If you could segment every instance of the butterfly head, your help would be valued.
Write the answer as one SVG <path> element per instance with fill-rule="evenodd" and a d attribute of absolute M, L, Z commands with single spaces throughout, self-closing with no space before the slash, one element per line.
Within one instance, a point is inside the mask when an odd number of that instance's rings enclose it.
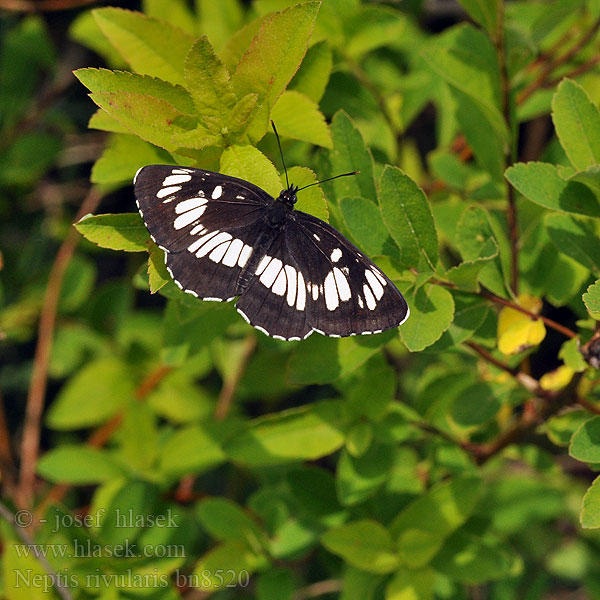
<path fill-rule="evenodd" d="M 277 200 L 286 204 L 291 207 L 297 202 L 297 195 L 298 187 L 292 184 L 286 189 L 282 190 Z"/>

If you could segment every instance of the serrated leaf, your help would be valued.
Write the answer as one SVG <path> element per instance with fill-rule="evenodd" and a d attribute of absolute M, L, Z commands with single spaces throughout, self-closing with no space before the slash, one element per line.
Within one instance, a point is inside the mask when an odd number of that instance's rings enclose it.
<path fill-rule="evenodd" d="M 485 28 L 488 33 L 492 35 L 496 34 L 496 26 L 498 15 L 499 6 L 503 0 L 459 0 L 460 3 L 473 19 Z"/>
<path fill-rule="evenodd" d="M 130 130 L 125 127 L 103 110 L 98 108 L 94 114 L 93 114 L 88 123 L 88 128 L 92 129 L 96 129 L 113 133 L 119 133 L 130 134 Z"/>
<path fill-rule="evenodd" d="M 206 36 L 197 39 L 186 56 L 184 73 L 186 85 L 189 90 L 199 114 L 216 116 L 224 120 L 236 104 L 237 99 L 231 83 L 228 70 L 216 55 Z"/>
<path fill-rule="evenodd" d="M 419 271 L 435 271 L 438 259 L 438 245 L 437 234 L 431 211 L 426 196 L 413 180 L 399 169 L 388 165 L 384 169 L 380 182 L 380 188 L 379 201 L 384 222 L 401 253 L 401 261 L 404 266 L 410 268 L 415 268 Z"/>
<path fill-rule="evenodd" d="M 298 70 L 294 76 L 288 87 L 291 90 L 295 90 L 310 98 L 317 103 L 321 100 L 330 77 L 333 62 L 332 53 L 327 41 L 323 40 L 311 46 L 308 50 Z"/>
<path fill-rule="evenodd" d="M 384 223 L 379 207 L 369 200 L 358 197 L 349 198 L 345 197 L 340 200 L 340 209 L 345 223 L 353 239 L 362 250 L 369 256 L 387 255 L 398 258 L 400 254 L 398 247 L 392 239 Z"/>
<path fill-rule="evenodd" d="M 85 238 L 103 248 L 133 252 L 147 251 L 150 238 L 149 234 L 139 214 L 135 213 L 123 213 L 121 214 L 87 215 L 74 225 Z"/>
<path fill-rule="evenodd" d="M 134 387 L 130 370 L 127 366 L 115 358 L 101 358 L 90 363 L 76 373 L 61 389 L 49 410 L 46 418 L 49 426 L 54 429 L 61 430 L 72 430 L 101 424 L 114 414 L 133 397 Z M 86 402 L 81 402 L 84 397 Z"/>
<path fill-rule="evenodd" d="M 101 108 L 130 131 L 147 141 L 170 151 L 177 151 L 183 148 L 200 149 L 220 143 L 220 138 L 199 126 L 194 118 L 179 111 L 169 102 L 146 95 L 129 92 L 97 92 L 90 95 L 91 99 Z"/>
<path fill-rule="evenodd" d="M 391 536 L 387 530 L 379 523 L 370 519 L 362 519 L 329 530 L 321 536 L 322 543 L 328 550 L 342 557 L 346 562 L 363 570 L 373 573 L 388 573 L 394 570 L 398 565 L 398 559 Z"/>
<path fill-rule="evenodd" d="M 421 567 L 427 564 L 439 550 L 448 536 L 465 522 L 473 510 L 481 492 L 481 480 L 470 477 L 462 477 L 436 484 L 429 491 L 402 510 L 392 523 L 390 530 L 392 536 L 396 538 L 401 559 L 407 565 L 413 568 Z"/>
<path fill-rule="evenodd" d="M 331 169 L 332 173 L 337 174 L 358 171 L 357 175 L 350 177 L 345 177 L 335 180 L 333 184 L 337 197 L 361 197 L 375 201 L 377 197 L 373 172 L 373 159 L 369 150 L 366 146 L 360 133 L 348 115 L 340 109 L 333 117 L 331 125 L 331 132 L 333 143 L 333 149 L 330 153 Z"/>
<path fill-rule="evenodd" d="M 454 301 L 450 292 L 441 286 L 425 284 L 406 296 L 411 313 L 409 318 L 399 330 L 401 339 L 411 352 L 417 352 L 426 348 L 438 340 L 451 324 L 454 314 Z"/>
<path fill-rule="evenodd" d="M 600 528 L 600 477 L 597 477 L 587 491 L 583 499 L 583 504 L 580 519 L 581 524 L 583 528 Z"/>
<path fill-rule="evenodd" d="M 119 134 L 111 137 L 102 155 L 93 166 L 90 180 L 94 183 L 103 184 L 130 183 L 138 170 L 143 166 L 151 164 L 168 164 L 172 162 L 171 156 L 166 152 L 147 143 L 135 136 Z"/>
<path fill-rule="evenodd" d="M 356 336 L 339 339 L 334 339 L 319 335 L 313 335 L 301 344 L 292 355 L 288 364 L 288 381 L 292 384 L 326 384 L 351 373 L 362 365 L 386 343 L 390 341 L 395 335 L 395 329 L 377 335 L 361 336 Z"/>
<path fill-rule="evenodd" d="M 122 476 L 123 472 L 111 458 L 105 450 L 78 445 L 62 445 L 44 454 L 37 463 L 37 471 L 39 475 L 49 481 L 57 483 L 66 483 L 76 485 L 89 485 L 104 482 Z"/>
<path fill-rule="evenodd" d="M 132 68 L 139 73 L 155 76 L 170 82 L 185 85 L 183 72 L 185 58 L 194 41 L 193 37 L 169 23 L 145 16 L 141 13 L 112 7 L 107 7 L 93 10 L 93 15 L 104 34 Z"/>
<path fill-rule="evenodd" d="M 557 167 L 551 164 L 531 162 L 517 164 L 507 169 L 505 175 L 508 180 L 520 193 L 533 202 L 539 205 L 552 210 L 558 210 L 590 216 L 600 216 L 600 204 L 597 197 L 587 186 L 577 181 L 566 181 L 560 177 Z"/>
<path fill-rule="evenodd" d="M 600 273 L 600 241 L 594 222 L 561 214 L 548 214 L 545 218 L 546 227 L 550 238 L 559 250 L 595 273 Z"/>
<path fill-rule="evenodd" d="M 105 69 L 89 68 L 83 68 L 73 71 L 78 80 L 92 92 L 129 92 L 151 96 L 169 103 L 183 114 L 193 115 L 195 111 L 193 99 L 188 91 L 180 85 L 175 85 L 154 77 L 121 71 L 113 71 Z"/>
<path fill-rule="evenodd" d="M 320 186 L 316 185 L 300 192 L 295 209 L 311 214 L 327 222 L 329 219 L 329 212 L 326 200 L 323 191 Z M 301 188 L 317 182 L 317 178 L 314 172 L 306 167 L 294 166 L 288 170 L 288 177 L 291 183 Z M 280 176 L 281 185 L 280 189 L 286 188 L 285 173 Z"/>
<path fill-rule="evenodd" d="M 330 132 L 323 115 L 314 101 L 300 92 L 293 90 L 287 90 L 281 95 L 273 107 L 270 118 L 275 122 L 280 136 L 303 141 L 328 148 L 332 148 L 332 141 Z"/>
<path fill-rule="evenodd" d="M 149 252 L 148 265 L 147 269 L 149 282 L 150 293 L 153 294 L 158 291 L 171 280 L 171 278 L 166 268 L 165 261 L 165 252 L 154 243 L 149 243 Z"/>
<path fill-rule="evenodd" d="M 342 408 L 339 402 L 321 402 L 296 409 L 291 409 L 255 420 L 249 424 L 248 428 L 231 439 L 225 445 L 225 451 L 231 460 L 240 464 L 252 466 L 261 466 L 283 464 L 295 461 L 312 460 L 328 455 L 340 448 L 344 442 L 343 428 L 345 424 Z"/>
<path fill-rule="evenodd" d="M 600 279 L 587 288 L 587 292 L 583 294 L 582 298 L 585 305 L 592 318 L 600 321 Z"/>
<path fill-rule="evenodd" d="M 220 164 L 220 171 L 225 174 L 246 180 L 263 189 L 272 196 L 276 198 L 281 191 L 280 177 L 273 163 L 259 150 L 252 146 L 243 146 L 231 145 L 222 153 Z"/>
<path fill-rule="evenodd" d="M 593 463 L 600 463 L 600 417 L 597 416 L 590 419 L 580 426 L 571 439 L 571 443 L 569 449 L 569 454 L 574 458 L 581 461 Z"/>
<path fill-rule="evenodd" d="M 552 101 L 552 116 L 558 137 L 570 161 L 577 170 L 584 170 L 589 167 L 600 163 L 600 113 L 583 88 L 573 80 L 563 79 L 557 89 Z"/>
<path fill-rule="evenodd" d="M 306 52 L 309 40 L 320 5 L 318 2 L 307 2 L 286 9 L 267 18 L 262 22 L 259 30 L 245 53 L 240 60 L 232 80 L 233 87 L 239 97 L 253 92 L 258 95 L 257 110 L 248 131 L 251 140 L 259 141 L 267 131 L 270 112 L 277 99 L 282 93 L 297 70 Z"/>

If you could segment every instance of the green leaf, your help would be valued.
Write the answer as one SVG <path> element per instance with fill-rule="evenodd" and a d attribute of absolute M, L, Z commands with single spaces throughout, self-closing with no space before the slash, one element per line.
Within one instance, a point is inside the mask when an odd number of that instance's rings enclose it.
<path fill-rule="evenodd" d="M 449 270 L 444 277 L 456 285 L 459 289 L 472 292 L 479 292 L 479 286 L 478 282 L 480 271 L 489 264 L 492 260 L 498 256 L 498 248 L 494 238 L 488 238 L 486 244 L 480 248 L 481 256 L 471 260 L 467 260 Z"/>
<path fill-rule="evenodd" d="M 256 596 L 257 600 L 271 600 L 275 598 L 278 600 L 293 600 L 295 586 L 293 576 L 290 569 L 282 567 L 275 567 L 259 576 L 256 585 Z"/>
<path fill-rule="evenodd" d="M 195 16 L 190 9 L 186 0 L 173 0 L 167 3 L 162 0 L 143 0 L 143 6 L 144 12 L 147 16 L 152 17 L 166 21 L 192 35 L 196 34 L 196 23 Z"/>
<path fill-rule="evenodd" d="M 482 584 L 491 580 L 497 580 L 509 577 L 514 573 L 514 567 L 519 564 L 517 555 L 507 548 L 488 542 L 462 531 L 457 531 L 447 541 L 432 562 L 433 567 L 453 580 L 472 585 Z"/>
<path fill-rule="evenodd" d="M 593 463 L 600 463 L 600 416 L 596 416 L 583 423 L 573 436 L 571 442 L 569 449 L 569 454 L 574 458 L 581 461 Z"/>
<path fill-rule="evenodd" d="M 124 213 L 120 214 L 87 215 L 75 224 L 76 229 L 87 239 L 101 247 L 116 250 L 121 250 L 129 252 L 139 252 L 147 250 L 150 236 L 139 214 L 135 213 Z"/>
<path fill-rule="evenodd" d="M 600 279 L 587 288 L 587 292 L 583 294 L 582 298 L 585 305 L 592 318 L 600 321 Z"/>
<path fill-rule="evenodd" d="M 246 542 L 242 540 L 227 540 L 206 553 L 198 562 L 192 575 L 198 583 L 194 586 L 201 590 L 216 590 L 238 582 L 243 583 L 247 582 L 250 576 L 256 569 L 265 565 L 266 559 L 260 555 L 256 555 L 256 550 Z"/>
<path fill-rule="evenodd" d="M 347 507 L 358 504 L 373 496 L 389 477 L 394 462 L 395 452 L 395 446 L 386 444 L 374 444 L 361 456 L 354 457 L 348 452 L 342 452 L 337 466 L 336 485 L 340 502 Z"/>
<path fill-rule="evenodd" d="M 62 388 L 50 408 L 46 417 L 48 425 L 53 429 L 64 430 L 77 429 L 97 425 L 104 422 L 121 408 L 133 397 L 134 385 L 129 367 L 114 357 L 98 358 L 76 373 Z"/>
<path fill-rule="evenodd" d="M 560 210 L 590 216 L 600 216 L 600 204 L 597 197 L 588 187 L 577 181 L 569 181 L 561 178 L 557 166 L 546 163 L 529 162 L 517 164 L 507 169 L 505 175 L 509 182 L 522 194 L 528 199 L 539 205 L 552 210 Z"/>
<path fill-rule="evenodd" d="M 354 241 L 368 256 L 384 255 L 398 257 L 400 253 L 395 243 L 392 239 L 385 225 L 379 208 L 372 201 L 357 197 L 341 198 L 340 203 L 340 208 L 345 223 Z"/>
<path fill-rule="evenodd" d="M 383 219 L 392 237 L 400 249 L 402 263 L 405 267 L 416 268 L 419 272 L 435 271 L 438 259 L 438 246 L 437 233 L 429 205 L 426 196 L 413 180 L 396 167 L 386 166 L 381 177 L 379 200 Z"/>
<path fill-rule="evenodd" d="M 600 273 L 600 240 L 594 223 L 590 221 L 556 213 L 546 215 L 545 224 L 550 238 L 559 251 L 567 255 L 585 267 L 596 273 Z"/>
<path fill-rule="evenodd" d="M 37 471 L 40 476 L 49 481 L 56 483 L 79 485 L 89 485 L 104 482 L 121 476 L 122 472 L 118 465 L 113 461 L 105 450 L 79 445 L 62 445 L 45 453 L 39 460 L 37 464 Z"/>
<path fill-rule="evenodd" d="M 338 197 L 361 197 L 375 201 L 377 197 L 373 172 L 373 159 L 369 150 L 366 146 L 360 133 L 348 115 L 340 109 L 333 117 L 331 125 L 331 132 L 333 143 L 333 149 L 330 153 L 331 169 L 332 173 L 339 174 L 358 171 L 356 176 L 339 178 L 332 183 Z"/>
<path fill-rule="evenodd" d="M 239 0 L 221 0 L 217 3 L 212 0 L 196 0 L 195 5 L 200 17 L 202 32 L 207 34 L 211 43 L 221 55 L 221 49 L 227 40 L 244 25 L 244 4 Z"/>
<path fill-rule="evenodd" d="M 388 573 L 394 571 L 398 564 L 398 557 L 395 551 L 392 539 L 388 531 L 379 523 L 370 519 L 362 519 L 326 531 L 321 537 L 322 544 L 330 551 L 340 556 L 349 564 L 371 573 Z"/>
<path fill-rule="evenodd" d="M 146 403 L 142 403 L 135 399 L 131 399 L 127 404 L 119 430 L 120 450 L 125 461 L 131 468 L 140 472 L 150 471 L 154 466 L 158 451 L 159 443 L 159 434 L 156 415 L 150 406 Z"/>
<path fill-rule="evenodd" d="M 546 422 L 544 428 L 548 437 L 555 445 L 565 447 L 569 446 L 571 439 L 576 431 L 582 425 L 589 420 L 590 416 L 586 410 L 569 410 L 553 417 Z"/>
<path fill-rule="evenodd" d="M 297 347 L 288 364 L 288 383 L 304 385 L 328 383 L 351 373 L 362 365 L 386 343 L 394 337 L 395 330 L 384 333 L 370 336 L 358 336 L 339 339 L 334 339 L 319 335 L 313 335 Z"/>
<path fill-rule="evenodd" d="M 580 521 L 583 528 L 600 528 L 600 477 L 597 477 L 584 495 L 582 509 L 580 517 Z"/>
<path fill-rule="evenodd" d="M 494 35 L 496 31 L 498 14 L 498 10 L 503 10 L 503 8 L 498 9 L 503 0 L 459 0 L 460 3 L 469 14 L 473 20 L 483 26 L 490 35 Z"/>
<path fill-rule="evenodd" d="M 170 104 L 183 114 L 191 115 L 195 114 L 194 102 L 189 92 L 183 86 L 175 85 L 154 77 L 121 71 L 111 71 L 106 69 L 88 68 L 83 68 L 73 71 L 78 80 L 92 92 L 129 92 L 137 94 L 146 95 L 162 100 Z"/>
<path fill-rule="evenodd" d="M 296 204 L 295 209 L 311 214 L 327 222 L 329 221 L 329 212 L 327 203 L 321 186 L 316 185 L 302 191 Z M 295 166 L 288 169 L 288 179 L 300 188 L 317 182 L 317 178 L 314 172 L 308 168 L 304 167 Z M 281 183 L 280 189 L 287 188 L 285 174 L 282 174 L 280 178 Z"/>
<path fill-rule="evenodd" d="M 390 532 L 397 541 L 401 558 L 406 565 L 414 568 L 426 565 L 440 549 L 448 536 L 465 522 L 473 510 L 478 499 L 481 489 L 481 480 L 470 477 L 454 479 L 437 484 L 424 495 L 414 501 L 400 513 L 392 523 Z"/>
<path fill-rule="evenodd" d="M 495 396 L 493 387 L 489 384 L 485 382 L 478 382 L 468 387 L 462 391 L 459 397 L 455 398 L 451 413 L 452 418 L 461 427 L 479 426 L 491 420 L 496 414 L 500 408 L 500 402 Z"/>
<path fill-rule="evenodd" d="M 113 7 L 106 7 L 93 10 L 94 17 L 104 34 L 135 72 L 158 77 L 172 83 L 184 84 L 183 72 L 185 58 L 195 39 L 183 31 L 163 21 L 148 17 L 140 13 Z"/>
<path fill-rule="evenodd" d="M 308 2 L 285 9 L 265 19 L 249 47 L 238 63 L 232 82 L 234 88 L 239 97 L 255 92 L 258 96 L 257 109 L 248 133 L 252 141 L 259 141 L 267 131 L 271 109 L 297 70 L 306 52 L 316 17 L 320 6 L 319 2 Z"/>
<path fill-rule="evenodd" d="M 451 293 L 446 289 L 440 286 L 427 284 L 412 291 L 412 295 L 407 295 L 407 300 L 411 313 L 409 317 L 399 330 L 401 339 L 411 352 L 421 351 L 438 340 L 451 324 L 454 314 L 454 301 Z"/>
<path fill-rule="evenodd" d="M 116 120 L 103 110 L 98 108 L 94 114 L 93 114 L 88 123 L 88 128 L 115 133 L 120 133 L 129 134 L 130 132 L 127 128 L 123 126 Z"/>
<path fill-rule="evenodd" d="M 179 430 L 168 439 L 161 450 L 161 469 L 170 475 L 179 476 L 189 473 L 200 473 L 210 470 L 224 461 L 225 457 L 220 445 L 207 428 L 199 425 L 192 425 Z"/>
<path fill-rule="evenodd" d="M 333 61 L 332 52 L 326 40 L 323 40 L 311 46 L 308 50 L 298 70 L 287 88 L 300 92 L 317 103 L 321 100 L 330 77 Z"/>
<path fill-rule="evenodd" d="M 149 142 L 173 152 L 177 152 L 184 148 L 201 149 L 211 145 L 215 145 L 221 140 L 218 136 L 212 134 L 198 125 L 196 119 L 179 111 L 169 102 L 146 95 L 135 93 L 118 91 L 120 92 L 95 92 L 90 95 L 91 99 L 101 108 L 131 132 Z"/>
<path fill-rule="evenodd" d="M 469 261 L 474 261 L 489 254 L 493 247 L 503 249 L 490 223 L 490 217 L 486 210 L 478 206 L 470 206 L 463 214 L 458 223 L 456 231 L 457 244 L 464 260 Z M 500 257 L 496 257 L 482 268 L 479 272 L 478 281 L 493 292 L 501 296 L 505 296 L 505 281 L 502 264 Z"/>
<path fill-rule="evenodd" d="M 206 36 L 202 36 L 194 43 L 186 57 L 184 74 L 186 85 L 189 90 L 199 114 L 219 117 L 224 120 L 236 104 L 237 99 L 231 83 L 228 70 L 216 55 Z"/>
<path fill-rule="evenodd" d="M 171 280 L 171 278 L 167 270 L 165 262 L 165 252 L 154 243 L 152 242 L 149 246 L 149 254 L 147 271 L 148 275 L 150 293 L 154 294 L 158 291 Z"/>
<path fill-rule="evenodd" d="M 560 142 L 573 166 L 578 170 L 584 170 L 588 167 L 600 163 L 600 114 L 597 107 L 593 104 L 586 92 L 578 83 L 569 79 L 563 79 L 552 98 L 552 117 Z"/>
<path fill-rule="evenodd" d="M 254 420 L 246 430 L 236 435 L 225 444 L 225 451 L 232 460 L 241 464 L 253 466 L 273 465 L 302 460 L 314 460 L 332 453 L 344 444 L 344 418 L 341 404 L 337 402 L 319 402 L 308 406 L 286 410 L 279 413 Z"/>
<path fill-rule="evenodd" d="M 434 600 L 434 585 L 436 578 L 435 572 L 431 568 L 417 569 L 412 569 L 400 568 L 394 574 L 386 586 L 385 600 Z"/>
<path fill-rule="evenodd" d="M 130 183 L 139 169 L 145 165 L 154 164 L 170 164 L 173 160 L 168 153 L 147 143 L 135 136 L 119 134 L 111 136 L 110 140 L 101 157 L 97 160 L 92 169 L 91 182 L 99 184 Z"/>
<path fill-rule="evenodd" d="M 248 181 L 256 185 L 264 190 L 276 199 L 281 191 L 281 186 L 280 177 L 273 163 L 259 150 L 252 146 L 238 146 L 234 145 L 228 147 L 221 156 L 220 169 L 222 173 Z"/>
<path fill-rule="evenodd" d="M 250 545 L 254 545 L 262 535 L 258 526 L 234 501 L 224 498 L 209 498 L 198 503 L 195 512 L 205 530 L 214 538 L 221 541 L 230 539 L 247 540 Z"/>
<path fill-rule="evenodd" d="M 271 117 L 276 124 L 280 136 L 303 141 L 328 148 L 332 148 L 332 141 L 330 132 L 323 115 L 320 111 L 317 103 L 300 92 L 293 90 L 287 90 L 281 95 L 273 107 Z"/>

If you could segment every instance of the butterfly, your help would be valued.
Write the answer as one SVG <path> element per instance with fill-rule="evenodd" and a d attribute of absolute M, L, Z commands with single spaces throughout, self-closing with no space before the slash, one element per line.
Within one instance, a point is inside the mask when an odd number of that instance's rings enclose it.
<path fill-rule="evenodd" d="M 375 334 L 402 324 L 409 317 L 409 308 L 401 293 L 384 273 L 339 232 L 327 223 L 309 214 L 294 209 L 299 188 L 288 184 L 277 199 L 250 182 L 234 177 L 201 169 L 151 164 L 140 169 L 134 178 L 134 191 L 138 208 L 152 239 L 165 253 L 166 265 L 178 288 L 202 300 L 229 301 L 237 297 L 236 309 L 248 323 L 267 335 L 280 340 L 302 340 L 314 331 L 332 337 Z"/>

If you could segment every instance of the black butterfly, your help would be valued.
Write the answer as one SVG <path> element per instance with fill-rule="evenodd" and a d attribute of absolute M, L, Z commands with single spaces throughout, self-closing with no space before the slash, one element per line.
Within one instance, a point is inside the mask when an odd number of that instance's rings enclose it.
<path fill-rule="evenodd" d="M 302 340 L 314 331 L 333 337 L 378 333 L 401 324 L 409 317 L 407 302 L 387 276 L 334 228 L 316 217 L 294 209 L 298 188 L 293 185 L 282 191 L 277 200 L 260 188 L 242 179 L 199 169 L 172 166 L 152 165 L 139 170 L 134 179 L 137 206 L 152 239 L 166 252 L 166 268 L 182 290 L 204 300 L 228 301 L 239 295 L 236 308 L 249 324 L 272 337 L 285 340 Z"/>

